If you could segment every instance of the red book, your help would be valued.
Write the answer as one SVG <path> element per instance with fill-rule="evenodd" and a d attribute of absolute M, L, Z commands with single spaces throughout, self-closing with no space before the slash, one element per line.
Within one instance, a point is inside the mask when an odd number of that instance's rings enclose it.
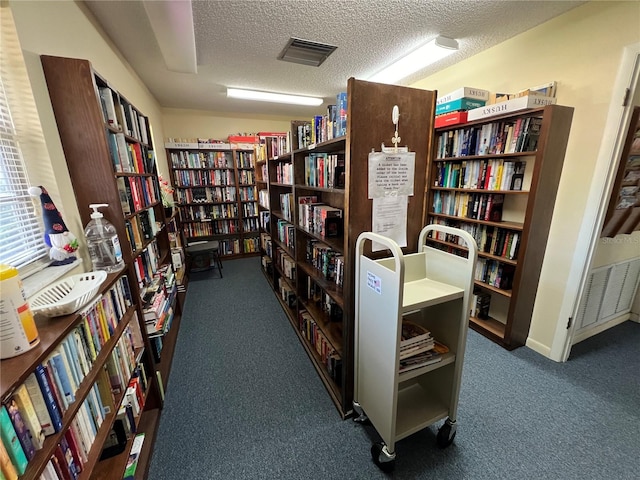
<path fill-rule="evenodd" d="M 457 111 L 441 115 L 435 117 L 434 127 L 437 128 L 460 124 L 467 122 L 468 111 Z"/>

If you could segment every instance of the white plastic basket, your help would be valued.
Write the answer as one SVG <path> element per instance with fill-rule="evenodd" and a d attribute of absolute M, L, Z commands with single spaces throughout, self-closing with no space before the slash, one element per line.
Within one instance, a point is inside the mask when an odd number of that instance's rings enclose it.
<path fill-rule="evenodd" d="M 87 304 L 96 294 L 100 286 L 107 277 L 106 271 L 94 271 L 87 273 L 72 275 L 54 283 L 37 295 L 30 303 L 30 307 L 33 313 L 40 313 L 52 317 L 71 314 Z"/>

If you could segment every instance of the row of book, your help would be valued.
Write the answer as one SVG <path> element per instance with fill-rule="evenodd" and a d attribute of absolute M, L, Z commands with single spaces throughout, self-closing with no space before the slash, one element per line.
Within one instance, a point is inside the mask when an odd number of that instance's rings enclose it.
<path fill-rule="evenodd" d="M 260 248 L 269 258 L 273 257 L 273 244 L 270 233 L 260 233 L 260 238 L 259 242 Z"/>
<path fill-rule="evenodd" d="M 98 87 L 99 93 L 100 103 L 105 123 L 114 128 L 120 130 L 125 134 L 136 139 L 144 144 L 149 145 L 149 135 L 147 121 L 146 117 L 142 115 L 129 103 L 121 97 L 109 87 Z"/>
<path fill-rule="evenodd" d="M 275 179 L 271 179 L 280 184 L 293 185 L 294 181 L 294 177 L 293 164 L 289 162 L 280 162 L 276 164 L 275 172 L 276 174 Z"/>
<path fill-rule="evenodd" d="M 290 308 L 295 308 L 297 304 L 297 298 L 296 294 L 294 290 L 285 278 L 281 276 L 278 279 L 278 291 L 283 302 Z"/>
<path fill-rule="evenodd" d="M 138 255 L 134 258 L 133 263 L 134 270 L 138 281 L 139 288 L 143 291 L 147 285 L 151 283 L 152 279 L 159 267 L 160 251 L 157 242 L 153 241 Z"/>
<path fill-rule="evenodd" d="M 542 124 L 542 118 L 534 116 L 518 117 L 514 120 L 507 120 L 489 123 L 478 126 L 463 127 L 458 129 L 443 132 L 437 136 L 437 158 L 445 158 L 478 155 L 488 155 L 523 152 L 532 152 L 536 150 Z"/>
<path fill-rule="evenodd" d="M 236 184 L 234 170 L 218 169 L 216 170 L 174 170 L 174 182 L 175 186 L 180 187 L 217 186 L 232 186 Z"/>
<path fill-rule="evenodd" d="M 262 207 L 268 210 L 269 208 L 270 202 L 269 197 L 269 193 L 267 189 L 262 189 L 258 191 L 258 195 L 259 203 Z"/>
<path fill-rule="evenodd" d="M 160 229 L 160 223 L 156 219 L 154 210 L 151 208 L 142 211 L 137 215 L 126 219 L 125 224 L 127 237 L 131 246 L 133 251 L 136 252 L 143 248 L 145 243 L 154 238 Z"/>
<path fill-rule="evenodd" d="M 343 224 L 343 211 L 338 208 L 318 202 L 317 196 L 302 196 L 298 198 L 298 225 L 307 231 L 323 237 L 336 237 L 342 234 Z"/>
<path fill-rule="evenodd" d="M 259 252 L 260 248 L 260 239 L 257 235 L 256 237 L 243 238 L 243 253 L 250 253 Z"/>
<path fill-rule="evenodd" d="M 298 315 L 299 325 L 299 329 L 303 337 L 308 341 L 319 356 L 322 363 L 325 367 L 328 374 L 337 384 L 341 384 L 342 370 L 342 358 L 313 318 L 307 310 L 301 310 Z"/>
<path fill-rule="evenodd" d="M 244 218 L 242 221 L 242 225 L 243 231 L 244 233 L 251 232 L 257 232 L 259 231 L 259 227 L 258 218 L 257 218 L 251 217 L 253 218 Z"/>
<path fill-rule="evenodd" d="M 471 235 L 477 243 L 478 251 L 512 260 L 517 259 L 521 236 L 520 232 L 490 225 L 463 223 L 446 219 L 435 219 L 432 223 L 440 224 L 462 229 Z M 464 245 L 464 241 L 458 236 L 441 232 L 433 232 L 435 239 L 446 242 Z"/>
<path fill-rule="evenodd" d="M 477 220 L 496 222 L 501 222 L 504 203 L 504 194 L 489 194 L 441 191 L 434 191 L 433 213 Z"/>
<path fill-rule="evenodd" d="M 260 229 L 264 231 L 270 231 L 270 212 L 267 210 L 261 210 L 259 213 L 258 218 L 259 216 L 259 221 Z"/>
<path fill-rule="evenodd" d="M 256 148 L 257 160 L 260 161 L 265 161 L 271 158 L 276 158 L 290 151 L 290 137 L 289 132 L 258 132 L 259 142 Z"/>
<path fill-rule="evenodd" d="M 238 192 L 239 190 L 239 196 L 240 200 L 245 202 L 254 201 L 257 199 L 255 186 L 240 186 Z"/>
<path fill-rule="evenodd" d="M 347 92 L 341 92 L 336 95 L 336 103 L 328 106 L 327 111 L 324 115 L 318 115 L 313 117 L 310 122 L 301 122 L 295 125 L 297 137 L 297 149 L 303 149 L 313 145 L 346 135 L 348 103 Z"/>
<path fill-rule="evenodd" d="M 259 170 L 256 170 L 256 173 L 259 174 L 258 181 L 260 181 L 266 183 L 268 180 L 268 167 L 267 163 L 262 163 L 264 164 L 259 165 Z"/>
<path fill-rule="evenodd" d="M 182 222 L 193 221 L 208 221 L 214 219 L 233 219 L 238 218 L 238 207 L 236 203 L 228 203 L 226 204 L 219 204 L 215 205 L 211 204 L 196 206 L 198 205 L 181 206 L 179 209 L 179 217 Z"/>
<path fill-rule="evenodd" d="M 324 289 L 317 284 L 312 277 L 307 277 L 307 301 L 313 304 L 326 314 L 330 322 L 342 322 L 343 318 L 343 310 Z"/>
<path fill-rule="evenodd" d="M 296 277 L 296 261 L 281 248 L 279 246 L 276 250 L 276 256 L 275 256 L 279 269 L 285 277 L 295 283 Z"/>
<path fill-rule="evenodd" d="M 186 238 L 211 236 L 216 235 L 221 235 L 241 233 L 241 229 L 238 220 L 231 219 L 229 220 L 213 220 L 209 222 L 185 223 L 181 225 L 183 233 Z"/>
<path fill-rule="evenodd" d="M 478 258 L 475 271 L 475 280 L 503 290 L 510 290 L 512 287 L 513 279 L 515 272 L 515 267 L 512 265 L 503 263 L 496 260 L 491 260 L 484 258 Z"/>
<path fill-rule="evenodd" d="M 238 171 L 238 183 L 244 185 L 252 185 L 256 183 L 256 179 L 254 171 L 250 169 L 243 169 Z"/>
<path fill-rule="evenodd" d="M 279 198 L 280 208 L 281 213 L 288 221 L 293 222 L 293 211 L 294 197 L 293 193 L 283 193 L 279 194 Z"/>
<path fill-rule="evenodd" d="M 243 201 L 241 204 L 243 217 L 247 218 L 248 217 L 258 217 L 259 214 L 258 205 L 255 201 Z"/>
<path fill-rule="evenodd" d="M 326 279 L 337 284 L 338 286 L 342 287 L 342 277 L 339 262 L 344 262 L 343 255 L 329 246 L 317 240 L 311 239 L 307 241 L 305 253 L 306 261 L 310 264 Z"/>
<path fill-rule="evenodd" d="M 115 172 L 132 173 L 138 173 L 143 174 L 156 172 L 154 152 L 144 145 L 137 143 L 128 143 L 123 133 L 115 133 L 108 131 L 107 136 L 110 155 Z"/>
<path fill-rule="evenodd" d="M 304 157 L 304 179 L 305 185 L 322 188 L 344 188 L 344 159 L 343 155 L 323 153 L 312 153 Z"/>
<path fill-rule="evenodd" d="M 217 186 L 218 187 L 206 186 L 208 187 L 186 188 L 180 188 L 176 189 L 176 195 L 178 203 L 181 205 L 192 203 L 219 203 L 236 202 L 236 186 L 221 187 Z"/>
<path fill-rule="evenodd" d="M 170 151 L 170 157 L 171 165 L 173 169 L 184 168 L 189 168 L 228 169 L 232 170 L 234 167 L 232 153 L 220 151 L 205 151 L 195 152 L 183 150 L 179 151 Z"/>
<path fill-rule="evenodd" d="M 117 186 L 124 216 L 126 216 L 142 210 L 158 202 L 160 197 L 159 192 L 159 186 L 155 177 L 117 177 Z"/>
<path fill-rule="evenodd" d="M 471 301 L 471 308 L 470 313 L 471 317 L 474 317 L 480 319 L 485 320 L 490 318 L 490 314 L 491 294 L 476 288 L 473 293 Z"/>
<path fill-rule="evenodd" d="M 278 219 L 277 226 L 277 237 L 279 241 L 289 248 L 293 250 L 295 249 L 295 226 L 290 223 L 286 220 Z"/>
<path fill-rule="evenodd" d="M 169 330 L 173 319 L 175 300 L 177 296 L 177 290 L 176 279 L 173 268 L 170 264 L 165 264 L 156 272 L 152 280 L 151 284 L 147 287 L 144 299 L 143 314 L 147 332 L 149 336 L 165 335 Z"/>
<path fill-rule="evenodd" d="M 526 162 L 501 159 L 484 159 L 482 160 L 470 160 L 458 162 L 437 162 L 435 185 L 437 187 L 451 188 L 518 191 L 522 189 Z"/>
<path fill-rule="evenodd" d="M 236 151 L 236 165 L 238 169 L 249 170 L 254 169 L 255 165 L 255 159 L 254 152 L 250 151 Z"/>

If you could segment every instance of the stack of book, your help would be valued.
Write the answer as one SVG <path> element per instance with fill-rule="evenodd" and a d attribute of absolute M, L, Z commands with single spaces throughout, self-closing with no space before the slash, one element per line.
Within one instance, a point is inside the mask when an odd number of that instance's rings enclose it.
<path fill-rule="evenodd" d="M 435 128 L 465 123 L 467 120 L 467 111 L 476 108 L 483 107 L 489 99 L 490 91 L 473 87 L 462 87 L 454 91 L 438 98 L 436 102 L 435 123 Z"/>
<path fill-rule="evenodd" d="M 402 324 L 402 337 L 400 345 L 400 359 L 399 372 L 401 373 L 438 362 L 442 360 L 442 354 L 448 351 L 447 347 L 435 341 L 429 330 L 420 325 L 405 319 Z"/>

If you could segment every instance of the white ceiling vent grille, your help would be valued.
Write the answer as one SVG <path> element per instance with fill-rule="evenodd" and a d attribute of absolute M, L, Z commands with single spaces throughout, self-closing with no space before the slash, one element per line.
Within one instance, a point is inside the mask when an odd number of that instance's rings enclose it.
<path fill-rule="evenodd" d="M 287 44 L 277 58 L 281 60 L 311 66 L 320 66 L 332 52 L 336 50 L 336 46 L 295 38 L 290 38 Z"/>

